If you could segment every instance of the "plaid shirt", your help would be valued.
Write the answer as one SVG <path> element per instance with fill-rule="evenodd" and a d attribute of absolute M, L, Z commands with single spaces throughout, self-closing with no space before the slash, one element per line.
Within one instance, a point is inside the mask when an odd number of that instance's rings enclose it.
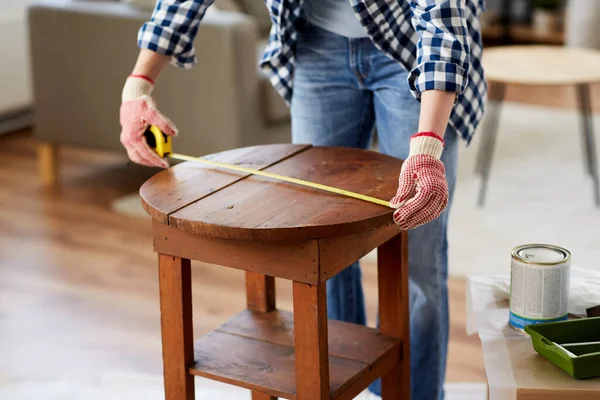
<path fill-rule="evenodd" d="M 483 114 L 486 85 L 481 63 L 482 41 L 478 16 L 485 10 L 485 0 L 349 0 L 362 24 L 373 42 L 379 49 L 402 65 L 409 73 L 408 84 L 415 98 L 419 99 L 421 91 L 438 90 L 458 93 L 450 121 L 450 126 L 466 140 L 470 140 Z M 156 5 L 151 20 L 144 24 L 138 34 L 138 47 L 172 56 L 173 65 L 190 69 L 197 61 L 193 44 L 201 19 L 214 0 L 159 0 Z M 261 68 L 266 72 L 275 88 L 289 104 L 292 96 L 296 38 L 297 34 L 296 23 L 300 17 L 303 0 L 265 0 L 273 22 L 268 44 L 260 61 Z"/>

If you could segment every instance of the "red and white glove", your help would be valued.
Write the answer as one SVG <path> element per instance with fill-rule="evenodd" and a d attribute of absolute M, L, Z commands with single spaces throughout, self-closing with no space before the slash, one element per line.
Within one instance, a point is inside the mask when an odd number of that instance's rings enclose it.
<path fill-rule="evenodd" d="M 394 222 L 403 230 L 412 229 L 436 219 L 445 209 L 448 203 L 448 186 L 446 178 L 444 165 L 440 160 L 444 143 L 442 138 L 432 132 L 422 132 L 411 137 L 409 157 L 405 161 L 402 166 L 399 179 L 399 187 L 396 196 L 390 201 L 390 205 L 397 209 L 393 215 Z"/>
<path fill-rule="evenodd" d="M 157 155 L 148 145 L 144 137 L 145 130 L 151 125 L 155 125 L 166 135 L 173 136 L 177 134 L 177 129 L 171 121 L 158 111 L 155 100 L 150 96 L 153 89 L 153 82 L 150 78 L 139 75 L 130 75 L 127 79 L 122 92 L 122 104 L 120 110 L 120 121 L 122 129 L 120 137 L 121 142 L 127 151 L 130 160 L 142 165 L 167 168 L 169 166 L 168 162 Z"/>

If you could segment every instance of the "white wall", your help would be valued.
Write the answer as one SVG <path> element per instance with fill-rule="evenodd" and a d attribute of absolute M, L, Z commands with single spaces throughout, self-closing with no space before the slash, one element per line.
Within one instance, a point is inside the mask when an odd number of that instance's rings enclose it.
<path fill-rule="evenodd" d="M 0 0 L 0 50 L 0 119 L 3 114 L 29 106 L 32 100 L 29 70 L 29 55 L 26 18 L 26 0 Z"/>

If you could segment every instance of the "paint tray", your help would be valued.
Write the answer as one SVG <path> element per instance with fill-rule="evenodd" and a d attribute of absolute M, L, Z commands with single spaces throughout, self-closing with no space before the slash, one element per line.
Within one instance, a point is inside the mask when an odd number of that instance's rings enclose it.
<path fill-rule="evenodd" d="M 600 317 L 530 325 L 525 327 L 525 331 L 531 336 L 534 349 L 541 355 L 576 379 L 586 379 L 600 376 Z M 561 345 L 568 344 L 566 347 Z"/>

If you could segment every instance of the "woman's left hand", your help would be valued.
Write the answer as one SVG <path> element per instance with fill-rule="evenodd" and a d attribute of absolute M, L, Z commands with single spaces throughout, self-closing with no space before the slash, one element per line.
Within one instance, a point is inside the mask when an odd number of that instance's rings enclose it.
<path fill-rule="evenodd" d="M 415 134 L 411 139 L 409 156 L 402 165 L 400 174 L 398 191 L 395 197 L 390 201 L 390 205 L 397 209 L 393 215 L 394 222 L 403 230 L 409 230 L 425 224 L 439 217 L 447 206 L 449 194 L 444 165 L 440 160 L 443 147 L 443 139 L 434 133 L 429 132 Z"/>

